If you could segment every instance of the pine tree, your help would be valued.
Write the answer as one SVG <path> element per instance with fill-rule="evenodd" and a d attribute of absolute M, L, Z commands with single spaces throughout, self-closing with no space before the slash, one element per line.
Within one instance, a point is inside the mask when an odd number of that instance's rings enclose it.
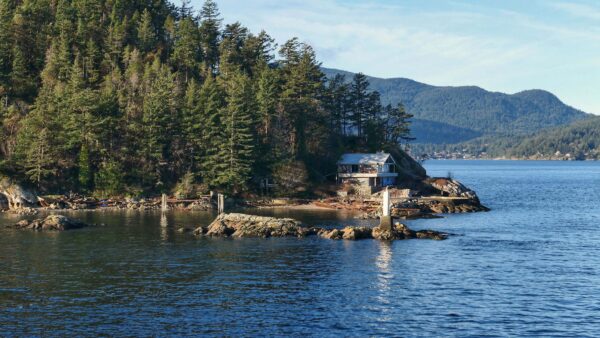
<path fill-rule="evenodd" d="M 36 101 L 34 108 L 21 123 L 21 127 L 17 135 L 17 143 L 14 158 L 15 161 L 24 167 L 24 174 L 41 189 L 45 190 L 56 187 L 53 183 L 57 180 L 52 178 L 58 175 L 61 168 L 68 164 L 68 160 L 64 156 L 64 152 L 63 125 L 60 123 L 59 114 L 61 107 L 53 92 L 48 89 L 42 89 Z"/>
<path fill-rule="evenodd" d="M 235 194 L 247 190 L 249 181 L 252 176 L 252 170 L 256 159 L 255 155 L 256 147 L 256 137 L 254 132 L 257 124 L 255 119 L 257 110 L 255 98 L 251 81 L 247 76 L 239 72 L 231 75 L 230 79 L 225 83 L 227 99 L 227 105 L 225 109 L 224 121 L 226 137 L 221 149 L 222 158 L 227 169 L 221 173 L 218 180 L 221 186 L 225 187 L 229 191 Z"/>
<path fill-rule="evenodd" d="M 310 154 L 317 154 L 322 146 L 326 135 L 320 127 L 327 124 L 327 120 L 323 115 L 321 100 L 323 93 L 324 76 L 320 69 L 320 65 L 316 60 L 315 52 L 309 45 L 298 43 L 297 39 L 291 39 L 282 48 L 279 54 L 283 57 L 282 64 L 282 102 L 284 111 L 283 122 L 290 130 L 282 131 L 289 135 L 287 142 L 291 152 L 291 156 L 298 159 L 307 159 Z"/>
<path fill-rule="evenodd" d="M 368 111 L 370 105 L 368 87 L 369 89 L 369 83 L 366 76 L 361 73 L 359 73 L 354 76 L 351 88 L 352 111 L 350 117 L 353 124 L 354 132 L 360 139 L 363 135 L 365 121 L 367 120 L 369 112 Z"/>
<path fill-rule="evenodd" d="M 201 60 L 202 51 L 201 48 L 200 34 L 197 26 L 191 17 L 185 17 L 177 26 L 176 38 L 171 59 L 175 68 L 184 74 L 185 83 L 187 83 L 189 79 L 197 75 L 198 65 Z"/>
<path fill-rule="evenodd" d="M 216 74 L 218 69 L 219 61 L 219 45 L 220 31 L 222 19 L 221 19 L 217 4 L 212 0 L 206 0 L 200 12 L 201 24 L 200 29 L 204 59 L 204 70 L 206 74 Z"/>
<path fill-rule="evenodd" d="M 185 141 L 186 151 L 186 166 L 185 164 L 186 171 L 196 171 L 198 169 L 198 164 L 201 160 L 204 152 L 203 135 L 205 131 L 204 110 L 200 98 L 201 97 L 200 88 L 195 80 L 191 80 L 188 84 L 184 100 L 184 105 L 182 111 L 182 128 Z"/>
<path fill-rule="evenodd" d="M 165 161 L 169 158 L 168 154 L 172 143 L 174 130 L 173 123 L 176 119 L 176 98 L 172 96 L 175 91 L 175 84 L 174 77 L 167 67 L 159 63 L 152 66 L 152 70 L 145 75 L 146 81 L 149 85 L 148 90 L 144 98 L 143 111 L 144 159 L 145 171 L 148 176 L 146 183 L 158 187 L 165 183 L 161 166 L 166 165 Z"/>
<path fill-rule="evenodd" d="M 396 107 L 389 105 L 384 108 L 385 118 L 387 120 L 386 129 L 386 141 L 392 145 L 397 145 L 404 141 L 410 141 L 415 139 L 410 136 L 410 119 L 414 116 L 406 112 L 405 107 L 401 103 Z"/>
<path fill-rule="evenodd" d="M 278 72 L 265 66 L 262 70 L 259 75 L 257 87 L 257 98 L 258 110 L 261 122 L 260 121 L 259 133 L 262 135 L 264 144 L 268 142 L 270 135 L 272 126 L 272 122 L 277 112 L 278 100 L 280 93 L 280 88 Z"/>
<path fill-rule="evenodd" d="M 219 48 L 220 52 L 220 74 L 222 77 L 226 77 L 234 73 L 241 71 L 245 71 L 250 75 L 250 70 L 245 58 L 244 51 L 244 46 L 248 37 L 248 30 L 239 23 L 226 25 L 222 35 L 223 37 Z"/>
<path fill-rule="evenodd" d="M 346 76 L 338 74 L 329 80 L 328 89 L 327 104 L 331 114 L 331 128 L 342 136 L 346 136 L 348 133 L 348 116 L 350 109 L 350 105 L 351 101 L 350 96 L 350 88 L 346 81 Z"/>
<path fill-rule="evenodd" d="M 148 8 L 145 8 L 138 23 L 137 28 L 137 37 L 140 45 L 140 49 L 144 52 L 149 52 L 153 47 L 156 42 L 156 33 L 153 24 L 152 20 L 152 16 Z"/>
<path fill-rule="evenodd" d="M 222 156 L 221 150 L 223 146 L 227 141 L 226 137 L 223 113 L 224 101 L 224 94 L 218 83 L 212 77 L 208 77 L 204 83 L 200 91 L 200 98 L 199 102 L 202 107 L 202 112 L 205 130 L 202 135 L 204 147 L 204 155 L 200 166 L 202 170 L 201 174 L 204 182 L 212 187 L 218 187 L 221 183 L 219 179 L 220 174 L 228 168 Z"/>
<path fill-rule="evenodd" d="M 11 47 L 13 44 L 11 30 L 12 32 L 12 25 L 13 5 L 12 1 L 6 0 L 0 2 L 0 97 L 4 97 L 8 94 L 11 66 Z"/>
<path fill-rule="evenodd" d="M 85 192 L 89 191 L 92 187 L 93 174 L 91 169 L 90 160 L 90 156 L 87 144 L 82 142 L 81 148 L 79 153 L 78 164 L 78 181 L 80 189 Z"/>

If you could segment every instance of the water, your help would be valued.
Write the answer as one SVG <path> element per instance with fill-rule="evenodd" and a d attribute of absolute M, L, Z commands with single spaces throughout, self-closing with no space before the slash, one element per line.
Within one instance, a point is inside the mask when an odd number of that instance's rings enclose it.
<path fill-rule="evenodd" d="M 107 225 L 62 233 L 35 233 L 0 229 L 0 336 L 185 336 L 196 335 L 223 336 L 570 336 L 596 336 L 600 327 L 600 209 L 600 163 L 465 161 L 430 161 L 425 164 L 431 175 L 446 176 L 448 172 L 476 190 L 493 212 L 452 216 L 442 219 L 409 221 L 414 229 L 430 228 L 459 234 L 445 241 L 412 240 L 386 243 L 370 240 L 353 242 L 316 239 L 198 239 L 176 232 L 177 225 L 207 224 L 213 216 L 206 213 L 171 213 L 161 219 L 160 213 L 116 212 L 83 212 L 72 214 L 83 220 Z M 312 225 L 337 225 L 361 223 L 343 212 L 263 211 L 298 218 Z M 3 215 L 0 224 L 12 223 L 16 219 Z"/>

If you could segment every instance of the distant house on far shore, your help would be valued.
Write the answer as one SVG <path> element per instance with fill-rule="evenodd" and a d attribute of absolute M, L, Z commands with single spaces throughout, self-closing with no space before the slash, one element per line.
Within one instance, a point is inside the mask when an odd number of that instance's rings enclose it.
<path fill-rule="evenodd" d="M 338 163 L 337 179 L 339 184 L 352 185 L 358 188 L 361 193 L 370 194 L 384 187 L 388 186 L 395 185 L 398 177 L 396 160 L 388 153 L 379 152 L 377 153 L 350 153 L 342 155 Z"/>

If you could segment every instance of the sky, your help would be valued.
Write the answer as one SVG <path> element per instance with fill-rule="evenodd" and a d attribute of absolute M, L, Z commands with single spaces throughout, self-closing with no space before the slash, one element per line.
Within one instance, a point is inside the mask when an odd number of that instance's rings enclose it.
<path fill-rule="evenodd" d="M 589 113 L 600 114 L 600 0 L 471 0 L 399 0 L 217 0 L 225 24 L 238 21 L 255 33 L 265 30 L 280 44 L 293 37 L 313 45 L 323 66 L 384 78 L 403 77 L 434 85 L 449 86 L 476 85 L 488 90 L 509 93 L 530 89 L 544 89 L 552 92 L 567 104 Z M 204 0 L 192 0 L 192 5 L 198 10 Z"/>

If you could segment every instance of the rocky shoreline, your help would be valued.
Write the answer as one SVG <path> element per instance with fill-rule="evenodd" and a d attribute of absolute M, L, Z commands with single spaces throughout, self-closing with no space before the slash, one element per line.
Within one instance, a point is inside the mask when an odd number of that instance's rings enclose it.
<path fill-rule="evenodd" d="M 318 236 L 325 239 L 340 240 L 350 240 L 373 239 L 388 241 L 410 239 L 424 239 L 445 240 L 450 234 L 431 230 L 415 231 L 400 223 L 395 224 L 390 230 L 383 227 L 346 227 L 342 229 L 328 229 L 316 227 L 307 227 L 297 220 L 286 218 L 278 218 L 232 213 L 219 215 L 210 225 L 196 228 L 192 233 L 198 237 L 252 238 L 291 237 L 303 238 L 310 236 Z"/>
<path fill-rule="evenodd" d="M 219 215 L 210 225 L 197 227 L 192 233 L 197 237 L 244 238 L 275 238 L 290 237 L 303 238 L 311 236 L 317 236 L 324 239 L 337 240 L 353 240 L 374 239 L 386 241 L 413 239 L 421 239 L 444 240 L 451 234 L 430 230 L 413 231 L 404 224 L 398 223 L 390 227 L 379 226 L 375 227 L 369 227 L 361 226 L 357 227 L 347 226 L 341 229 L 330 229 L 318 227 L 309 227 L 294 219 L 288 218 L 278 218 L 235 213 L 223 214 Z M 6 227 L 21 230 L 44 231 L 54 232 L 81 229 L 91 225 L 62 215 L 50 215 L 46 217 L 30 220 L 22 220 L 12 225 Z M 185 228 L 181 228 L 182 232 L 187 232 Z"/>
<path fill-rule="evenodd" d="M 416 184 L 410 189 L 392 188 L 393 194 L 405 197 L 397 197 L 392 201 L 391 215 L 400 219 L 437 218 L 441 214 L 461 213 L 489 211 L 487 207 L 481 204 L 475 192 L 469 189 L 456 180 L 445 178 L 429 178 Z M 0 186 L 0 210 L 23 215 L 35 214 L 40 210 L 130 210 L 145 211 L 162 209 L 161 198 L 111 198 L 103 199 L 78 195 L 58 195 L 38 196 L 7 179 L 3 179 Z M 381 215 L 381 197 L 379 192 L 370 196 L 343 196 L 315 199 L 268 198 L 226 199 L 226 209 L 277 208 L 300 208 L 308 210 L 326 209 L 347 211 L 361 213 L 357 218 L 376 219 Z M 212 211 L 217 209 L 216 193 L 211 195 L 187 200 L 172 198 L 167 198 L 167 208 L 171 210 L 192 211 Z"/>

